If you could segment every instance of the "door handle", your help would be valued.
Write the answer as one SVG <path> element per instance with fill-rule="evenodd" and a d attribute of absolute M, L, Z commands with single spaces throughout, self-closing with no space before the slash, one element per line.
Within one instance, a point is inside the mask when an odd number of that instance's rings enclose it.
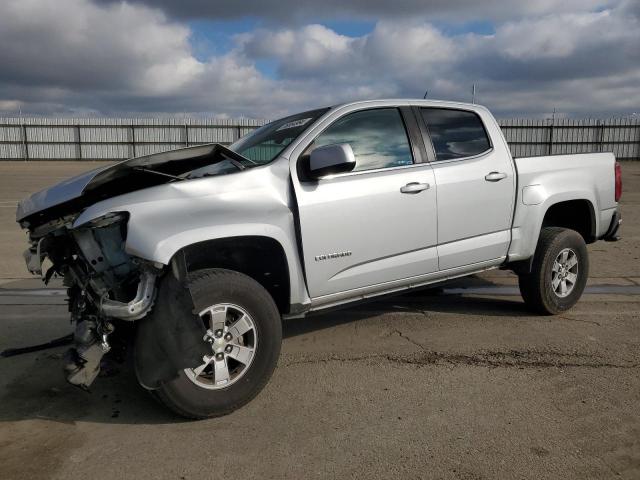
<path fill-rule="evenodd" d="M 411 182 L 400 188 L 400 192 L 403 193 L 414 194 L 430 188 L 430 184 L 426 183 Z"/>
<path fill-rule="evenodd" d="M 496 182 L 501 180 L 507 177 L 507 174 L 502 172 L 497 172 L 493 171 L 495 172 L 491 172 L 484 177 L 486 181 L 492 182 Z"/>

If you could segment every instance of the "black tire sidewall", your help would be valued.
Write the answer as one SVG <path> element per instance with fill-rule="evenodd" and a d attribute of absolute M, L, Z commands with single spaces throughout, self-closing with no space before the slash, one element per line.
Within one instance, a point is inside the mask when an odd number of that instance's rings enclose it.
<path fill-rule="evenodd" d="M 170 403 L 173 408 L 183 415 L 198 418 L 222 415 L 238 408 L 254 398 L 266 384 L 274 371 L 279 356 L 282 338 L 282 327 L 280 315 L 271 296 L 261 285 L 251 278 L 240 273 L 221 269 L 213 269 L 196 272 L 190 276 L 189 285 L 196 312 L 204 310 L 208 306 L 223 303 L 235 304 L 246 310 L 253 320 L 256 330 L 258 341 L 253 360 L 248 369 L 238 381 L 225 388 L 217 390 L 206 389 L 193 383 L 182 370 L 176 379 L 162 384 L 158 392 L 166 403 Z"/>
<path fill-rule="evenodd" d="M 535 266 L 534 273 L 537 282 L 540 286 L 540 298 L 546 311 L 554 314 L 563 312 L 574 306 L 580 298 L 585 288 L 588 277 L 589 264 L 588 259 L 588 252 L 583 238 L 578 232 L 567 229 L 556 229 L 558 230 L 550 241 L 544 243 L 544 251 L 538 252 L 541 262 Z M 578 266 L 577 281 L 571 293 L 565 297 L 560 297 L 554 293 L 552 286 L 552 269 L 557 256 L 566 248 L 573 250 L 577 256 Z"/>

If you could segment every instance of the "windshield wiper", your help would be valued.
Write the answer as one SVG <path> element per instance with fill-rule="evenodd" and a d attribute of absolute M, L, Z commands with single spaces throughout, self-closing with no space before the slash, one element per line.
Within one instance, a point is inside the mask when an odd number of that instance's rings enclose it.
<path fill-rule="evenodd" d="M 241 164 L 246 169 L 246 165 L 242 164 L 242 162 L 247 162 L 255 166 L 260 165 L 256 162 L 234 151 L 223 145 L 217 144 L 216 147 L 218 151 L 222 153 L 225 157 L 231 161 L 235 161 Z"/>
<path fill-rule="evenodd" d="M 174 175 L 159 171 L 143 167 L 132 167 L 133 170 L 145 172 L 171 178 L 175 180 L 184 180 L 184 178 L 179 176 Z"/>
<path fill-rule="evenodd" d="M 213 176 L 217 176 L 221 174 L 221 172 L 213 173 L 208 172 L 194 175 L 194 171 L 190 171 L 183 174 L 179 178 L 182 180 L 186 180 L 191 179 L 208 177 Z M 248 168 L 239 161 L 232 158 L 227 158 L 226 155 L 223 159 L 216 162 L 213 165 L 219 164 L 225 161 L 229 163 L 237 169 L 237 170 L 242 171 Z M 202 170 L 197 168 L 196 173 L 198 170 Z"/>
<path fill-rule="evenodd" d="M 233 158 L 226 158 L 227 161 L 236 167 L 241 171 L 246 169 L 247 167 L 237 160 Z"/>

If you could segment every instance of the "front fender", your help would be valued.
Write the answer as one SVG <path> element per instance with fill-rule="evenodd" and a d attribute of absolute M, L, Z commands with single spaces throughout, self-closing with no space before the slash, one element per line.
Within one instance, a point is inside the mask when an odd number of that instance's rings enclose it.
<path fill-rule="evenodd" d="M 131 255 L 167 266 L 174 254 L 182 248 L 204 241 L 243 236 L 255 236 L 268 237 L 278 242 L 282 247 L 287 259 L 291 289 L 290 296 L 292 303 L 309 303 L 296 242 L 296 236 L 293 214 L 290 207 L 290 196 L 287 163 L 280 161 L 280 165 L 272 164 L 229 175 L 169 183 L 105 200 L 86 209 L 74 224 L 74 228 L 113 211 L 124 211 L 129 213 L 125 251 Z"/>

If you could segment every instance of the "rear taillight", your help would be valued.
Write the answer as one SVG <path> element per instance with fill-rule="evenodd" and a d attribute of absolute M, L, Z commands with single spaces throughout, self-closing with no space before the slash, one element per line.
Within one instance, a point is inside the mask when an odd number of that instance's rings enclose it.
<path fill-rule="evenodd" d="M 622 181 L 621 168 L 619 163 L 615 161 L 615 200 L 617 203 L 620 199 L 622 194 Z"/>

